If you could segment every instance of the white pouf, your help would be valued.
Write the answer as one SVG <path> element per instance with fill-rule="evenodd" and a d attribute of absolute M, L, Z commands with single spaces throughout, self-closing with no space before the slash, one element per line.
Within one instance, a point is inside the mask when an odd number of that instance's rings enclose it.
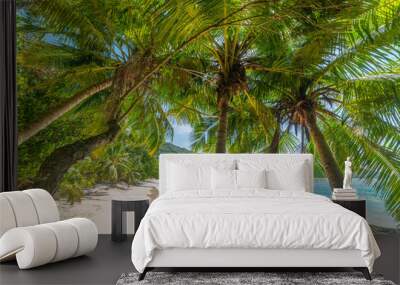
<path fill-rule="evenodd" d="M 51 196 L 47 191 L 40 189 L 33 189 L 24 191 L 6 192 L 0 193 L 0 212 L 1 216 L 0 231 L 0 261 L 10 260 L 16 258 L 18 265 L 20 269 L 26 269 L 78 256 L 83 255 L 95 249 L 98 239 L 98 233 L 96 225 L 90 220 L 85 218 L 74 218 L 62 221 L 59 221 L 59 213 L 55 202 Z"/>

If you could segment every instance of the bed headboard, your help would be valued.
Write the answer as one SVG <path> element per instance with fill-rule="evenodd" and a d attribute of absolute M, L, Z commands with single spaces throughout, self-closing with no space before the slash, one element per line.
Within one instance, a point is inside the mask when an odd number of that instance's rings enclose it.
<path fill-rule="evenodd" d="M 265 161 L 269 164 L 278 164 L 285 165 L 289 168 L 292 163 L 297 163 L 304 162 L 306 166 L 306 192 L 313 192 L 313 154 L 161 154 L 159 160 L 159 190 L 161 195 L 166 191 L 167 179 L 167 166 L 168 162 L 181 162 L 198 165 L 213 165 L 221 163 L 236 163 L 238 161 L 245 159 L 253 159 L 259 161 Z"/>

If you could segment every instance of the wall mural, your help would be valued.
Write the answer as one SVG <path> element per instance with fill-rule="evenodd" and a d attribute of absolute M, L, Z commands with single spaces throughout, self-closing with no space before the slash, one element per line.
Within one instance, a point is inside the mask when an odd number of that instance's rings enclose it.
<path fill-rule="evenodd" d="M 353 183 L 360 197 L 367 199 L 367 217 L 374 230 L 394 231 L 400 227 L 400 96 L 399 3 L 395 1 L 334 1 L 327 6 L 317 1 L 260 1 L 151 1 L 78 0 L 74 1 L 18 1 L 17 38 L 19 156 L 18 189 L 37 187 L 46 189 L 57 199 L 64 217 L 80 215 L 94 219 L 102 233 L 110 232 L 110 199 L 114 197 L 135 196 L 144 197 L 149 189 L 157 185 L 159 154 L 188 152 L 271 153 L 313 153 L 315 157 L 315 192 L 331 197 L 332 187 L 342 187 L 344 162 L 349 155 L 352 159 Z"/>

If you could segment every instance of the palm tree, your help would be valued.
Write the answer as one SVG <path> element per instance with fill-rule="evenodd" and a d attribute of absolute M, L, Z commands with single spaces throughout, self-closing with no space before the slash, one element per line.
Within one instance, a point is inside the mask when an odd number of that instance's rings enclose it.
<path fill-rule="evenodd" d="M 399 216 L 399 133 L 399 111 L 398 88 L 399 52 L 397 48 L 399 39 L 399 5 L 393 2 L 392 6 L 380 3 L 364 1 L 366 2 L 350 5 L 344 3 L 341 10 L 337 6 L 321 15 L 307 11 L 303 18 L 311 14 L 312 22 L 298 23 L 295 29 L 291 30 L 288 43 L 282 52 L 267 53 L 267 57 L 257 50 L 269 47 L 267 41 L 264 46 L 257 41 L 254 49 L 258 60 L 245 68 L 252 66 L 252 72 L 245 75 L 249 90 L 242 89 L 247 97 L 237 96 L 230 100 L 231 118 L 237 131 L 228 131 L 232 146 L 235 140 L 241 142 L 238 151 L 246 150 L 245 141 L 254 146 L 253 150 L 260 151 L 260 141 L 270 140 L 270 150 L 276 151 L 281 131 L 291 125 L 301 129 L 301 133 L 309 137 L 317 155 L 317 160 L 322 166 L 332 187 L 341 187 L 343 179 L 338 162 L 343 161 L 348 154 L 353 156 L 354 164 L 359 176 L 372 186 L 387 199 L 387 208 L 398 220 Z M 210 142 L 217 141 L 209 132 L 216 126 L 215 119 L 206 117 L 195 125 L 196 149 L 210 150 Z M 242 124 L 235 119 L 235 100 L 238 105 L 249 104 L 258 120 L 258 124 L 251 118 Z M 265 123 L 264 136 L 259 136 L 259 131 L 255 131 L 261 122 Z M 243 113 L 245 106 L 238 109 Z M 275 130 L 272 136 L 270 130 Z M 339 132 L 344 134 L 338 137 Z"/>
<path fill-rule="evenodd" d="M 243 96 L 248 88 L 247 80 L 249 72 L 260 69 L 258 62 L 263 55 L 257 54 L 255 43 L 261 35 L 268 34 L 271 46 L 287 31 L 282 31 L 286 24 L 288 16 L 296 17 L 297 4 L 283 5 L 278 1 L 273 4 L 263 1 L 250 2 L 246 4 L 253 7 L 240 14 L 235 13 L 240 9 L 240 1 L 226 1 L 219 1 L 220 5 L 215 7 L 212 16 L 222 20 L 221 27 L 204 32 L 204 36 L 189 45 L 186 58 L 190 58 L 190 63 L 185 62 L 172 67 L 178 69 L 200 79 L 203 84 L 211 86 L 202 90 L 202 98 L 196 94 L 189 95 L 197 102 L 191 102 L 201 108 L 199 111 L 210 115 L 218 116 L 217 124 L 210 128 L 206 125 L 207 131 L 212 130 L 216 132 L 210 136 L 215 136 L 215 147 L 208 148 L 218 153 L 224 153 L 229 142 L 227 142 L 229 131 L 229 117 L 234 109 L 232 103 L 236 97 Z M 262 67 L 271 71 L 278 71 L 274 67 L 268 68 Z M 260 19 L 261 23 L 257 22 L 253 23 L 254 19 Z M 206 102 L 210 104 L 203 104 L 198 101 Z"/>
<path fill-rule="evenodd" d="M 316 28 L 310 28 L 301 41 L 297 40 L 290 53 L 286 53 L 283 58 L 276 58 L 273 65 L 292 70 L 282 76 L 280 81 L 272 81 L 269 87 L 282 94 L 275 99 L 258 97 L 264 104 L 279 110 L 286 120 L 306 130 L 317 153 L 320 162 L 329 180 L 331 187 L 341 187 L 343 179 L 337 161 L 342 161 L 349 155 L 353 157 L 355 167 L 359 176 L 372 186 L 387 199 L 387 207 L 394 217 L 399 218 L 399 146 L 399 115 L 398 84 L 400 77 L 398 73 L 400 54 L 398 49 L 400 25 L 399 18 L 400 4 L 366 3 L 363 8 L 351 13 L 341 11 L 333 16 L 342 20 L 331 30 L 333 20 L 314 18 Z"/>
<path fill-rule="evenodd" d="M 32 15 L 25 15 L 27 22 L 25 26 L 32 28 L 29 24 L 44 25 L 33 29 L 36 40 L 30 40 L 29 45 L 20 54 L 21 61 L 37 68 L 49 69 L 53 67 L 57 76 L 55 81 L 52 77 L 48 85 L 57 87 L 59 80 L 72 80 L 72 84 L 66 87 L 78 89 L 99 79 L 100 82 L 90 86 L 69 98 L 21 132 L 20 138 L 24 140 L 33 135 L 63 114 L 89 97 L 106 88 L 110 89 L 104 112 L 105 126 L 101 133 L 60 147 L 54 150 L 43 162 L 34 181 L 34 185 L 42 187 L 54 192 L 64 174 L 73 164 L 82 159 L 97 147 L 111 142 L 116 136 L 120 130 L 119 123 L 125 115 L 120 113 L 122 101 L 132 92 L 137 82 L 142 80 L 148 70 L 154 67 L 156 63 L 151 53 L 151 45 L 142 48 L 136 43 L 121 33 L 129 29 L 136 37 L 135 32 L 139 29 L 142 43 L 149 41 L 153 41 L 151 33 L 143 33 L 143 26 L 134 26 L 135 22 L 129 24 L 119 17 L 120 9 L 128 9 L 128 14 L 136 20 L 141 16 L 137 9 L 129 10 L 129 5 L 118 5 L 109 1 L 100 2 L 86 1 L 82 3 L 44 1 L 29 5 L 30 12 L 46 21 L 39 21 Z M 73 13 L 78 8 L 87 9 L 88 13 Z M 70 21 L 65 22 L 65 14 L 71 15 Z M 82 34 L 85 30 L 88 33 L 83 40 Z M 44 30 L 46 35 L 39 36 Z M 138 70 L 144 71 L 143 75 Z M 51 35 L 50 41 L 47 35 Z M 63 92 L 63 89 L 55 91 Z M 54 91 L 54 87 L 49 90 Z"/>
<path fill-rule="evenodd" d="M 110 23 L 108 17 L 112 9 L 121 8 L 110 1 L 102 3 L 101 9 L 93 2 L 84 1 L 83 5 L 74 6 L 78 3 L 60 1 L 56 2 L 43 1 L 29 5 L 29 11 L 32 15 L 25 15 L 27 22 L 24 26 L 32 28 L 31 25 L 45 25 L 40 27 L 34 27 L 32 32 L 36 40 L 30 40 L 29 46 L 20 53 L 21 61 L 37 68 L 49 69 L 53 66 L 56 79 L 51 78 L 49 84 L 50 86 L 59 84 L 59 80 L 72 80 L 73 84 L 66 87 L 79 89 L 83 86 L 96 82 L 68 99 L 25 129 L 20 135 L 21 141 L 30 137 L 85 99 L 105 89 L 110 87 L 105 116 L 106 126 L 101 133 L 60 147 L 54 150 L 44 161 L 34 182 L 35 185 L 54 191 L 59 182 L 69 167 L 84 157 L 98 146 L 112 141 L 119 131 L 118 120 L 118 111 L 123 98 L 128 95 L 136 81 L 141 79 L 133 70 L 140 69 L 145 71 L 152 66 L 147 51 L 133 46 L 115 30 L 122 21 L 117 22 L 118 12 Z M 70 13 L 71 20 L 66 24 L 60 25 L 59 23 L 65 20 L 66 11 Z M 78 7 L 82 9 L 86 9 L 90 12 L 83 14 L 74 12 Z M 85 30 L 88 33 L 83 40 L 82 35 Z M 38 21 L 36 16 L 46 21 Z M 55 91 L 63 92 L 63 89 Z M 122 26 L 127 30 L 127 26 Z M 99 84 L 95 80 L 100 80 Z"/>
<path fill-rule="evenodd" d="M 231 33 L 224 31 L 223 43 L 217 43 L 214 38 L 212 46 L 208 47 L 212 50 L 212 52 L 218 65 L 217 86 L 216 90 L 217 96 L 217 106 L 219 113 L 216 147 L 216 153 L 225 153 L 228 130 L 228 113 L 230 101 L 240 92 L 247 89 L 246 74 L 243 58 L 245 55 L 251 41 L 250 36 L 247 37 L 241 41 L 238 41 L 239 37 L 239 32 L 237 29 Z"/>
<path fill-rule="evenodd" d="M 205 31 L 202 37 L 188 45 L 188 50 L 183 52 L 175 62 L 168 67 L 171 73 L 178 74 L 174 81 L 183 78 L 182 73 L 187 73 L 186 81 L 175 82 L 179 86 L 187 89 L 187 82 L 190 81 L 196 84 L 194 80 L 196 78 L 213 87 L 206 91 L 214 93 L 210 96 L 204 94 L 209 98 L 199 98 L 204 102 L 212 97 L 213 104 L 218 112 L 218 125 L 216 133 L 217 140 L 215 148 L 216 152 L 226 152 L 226 144 L 228 128 L 228 115 L 230 107 L 230 103 L 234 96 L 247 88 L 246 83 L 245 65 L 246 53 L 250 47 L 252 39 L 251 33 L 237 26 L 231 26 L 230 23 L 235 23 L 241 21 L 242 14 L 234 12 L 241 9 L 236 1 L 219 1 L 218 5 L 214 7 L 212 14 L 201 20 L 207 22 L 218 22 L 218 19 L 222 19 L 220 28 Z M 171 109 L 177 108 L 177 113 L 182 114 L 180 105 L 173 101 L 169 103 Z M 210 111 L 208 104 L 203 104 L 204 109 L 200 112 L 208 113 Z M 170 6 L 176 10 L 181 7 L 179 3 Z M 196 1 L 188 1 L 187 3 L 196 3 Z M 168 92 L 176 92 L 176 88 L 172 91 Z M 192 97 L 198 94 L 192 93 Z M 169 84 L 164 81 L 163 84 Z"/>

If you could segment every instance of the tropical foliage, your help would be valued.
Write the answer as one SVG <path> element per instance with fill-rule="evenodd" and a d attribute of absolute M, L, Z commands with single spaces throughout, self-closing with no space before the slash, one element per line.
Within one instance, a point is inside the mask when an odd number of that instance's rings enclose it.
<path fill-rule="evenodd" d="M 121 180 L 131 183 L 156 175 L 155 154 L 168 137 L 173 135 L 172 121 L 189 124 L 194 128 L 193 150 L 211 152 L 313 152 L 316 157 L 316 169 L 323 170 L 333 188 L 342 184 L 341 166 L 347 155 L 352 157 L 357 175 L 376 190 L 385 200 L 388 211 L 400 221 L 400 1 L 382 0 L 305 0 L 250 1 L 228 0 L 142 1 L 138 0 L 59 0 L 55 1 L 21 1 L 18 17 L 18 52 L 20 185 L 34 185 L 43 187 L 54 193 L 58 188 L 72 200 L 79 199 L 82 189 L 98 182 L 114 183 Z"/>

